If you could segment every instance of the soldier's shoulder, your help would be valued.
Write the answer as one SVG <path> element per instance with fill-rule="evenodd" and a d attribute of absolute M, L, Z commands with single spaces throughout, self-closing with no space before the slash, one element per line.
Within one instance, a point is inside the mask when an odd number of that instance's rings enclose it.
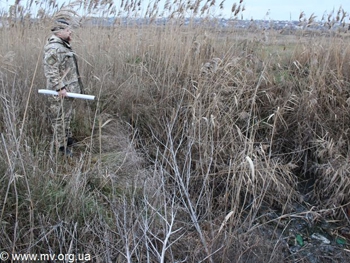
<path fill-rule="evenodd" d="M 58 49 L 62 47 L 62 44 L 58 42 L 50 41 L 48 41 L 45 46 L 45 49 L 51 49 L 53 48 Z"/>
<path fill-rule="evenodd" d="M 45 49 L 49 49 L 53 48 L 58 49 L 63 47 L 63 44 L 61 39 L 53 35 L 53 36 L 50 37 L 47 41 L 46 46 L 45 44 Z"/>

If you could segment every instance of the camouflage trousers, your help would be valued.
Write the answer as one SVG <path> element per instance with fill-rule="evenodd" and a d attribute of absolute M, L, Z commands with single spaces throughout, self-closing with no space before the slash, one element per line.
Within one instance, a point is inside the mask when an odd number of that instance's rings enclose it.
<path fill-rule="evenodd" d="M 53 133 L 53 139 L 54 143 L 57 148 L 63 147 L 67 147 L 68 138 L 72 137 L 72 133 L 70 127 L 71 121 L 74 115 L 74 100 L 69 98 L 61 99 L 53 97 L 49 99 L 50 103 L 49 110 L 49 117 L 51 122 Z"/>

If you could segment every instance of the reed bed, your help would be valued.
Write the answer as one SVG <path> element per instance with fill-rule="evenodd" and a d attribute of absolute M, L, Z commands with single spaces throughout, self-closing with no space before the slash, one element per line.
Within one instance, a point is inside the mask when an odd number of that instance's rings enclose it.
<path fill-rule="evenodd" d="M 349 125 L 350 49 L 346 27 L 347 14 L 342 10 L 326 19 L 330 29 L 325 34 L 310 34 L 309 29 L 316 18 L 300 16 L 301 30 L 287 35 L 277 30 L 251 28 L 244 31 L 231 27 L 221 28 L 210 15 L 214 6 L 220 9 L 223 3 L 193 1 L 167 4 L 162 10 L 157 1 L 143 10 L 138 2 L 125 1 L 118 7 L 107 1 L 85 1 L 80 3 L 84 8 L 84 16 L 73 11 L 67 13 L 75 22 L 73 46 L 78 56 L 80 69 L 87 93 L 96 95 L 97 101 L 79 104 L 73 126 L 78 143 L 73 161 L 60 158 L 50 152 L 51 133 L 46 115 L 47 101 L 36 90 L 46 86 L 42 66 L 42 49 L 49 34 L 50 22 L 61 10 L 75 10 L 76 5 L 60 7 L 51 2 L 38 11 L 38 21 L 31 20 L 19 1 L 3 19 L 0 31 L 0 130 L 1 134 L 0 161 L 0 214 L 1 235 L 0 248 L 11 253 L 91 254 L 91 262 L 282 262 L 311 262 L 309 258 L 291 252 L 284 220 L 305 216 L 310 224 L 320 221 L 335 221 L 341 226 L 349 225 L 350 206 L 349 151 Z M 93 13 L 104 17 L 111 16 L 117 18 L 112 26 L 92 24 L 88 15 Z M 244 10 L 244 1 L 239 1 L 232 8 L 232 18 L 238 18 Z M 161 10 L 170 18 L 164 26 L 154 23 Z M 202 16 L 202 24 L 184 24 L 185 17 Z M 143 12 L 149 23 L 137 24 L 132 19 Z M 342 247 L 333 259 L 339 263 L 347 252 Z M 327 258 L 321 253 L 314 256 L 321 262 Z M 334 33 L 335 23 L 343 23 L 342 27 Z M 124 23 L 125 14 L 130 22 Z"/>

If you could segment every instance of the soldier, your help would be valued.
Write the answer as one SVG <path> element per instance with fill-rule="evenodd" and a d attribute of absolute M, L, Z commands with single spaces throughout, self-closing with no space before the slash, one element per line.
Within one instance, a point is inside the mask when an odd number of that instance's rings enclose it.
<path fill-rule="evenodd" d="M 58 19 L 53 26 L 51 30 L 53 34 L 48 40 L 44 48 L 44 56 L 43 61 L 44 67 L 44 71 L 47 81 L 47 89 L 58 91 L 59 96 L 49 98 L 49 116 L 53 130 L 53 137 L 56 148 L 60 152 L 67 156 L 71 156 L 72 154 L 70 147 L 73 143 L 72 134 L 70 128 L 70 124 L 74 111 L 74 99 L 67 97 L 67 92 L 82 93 L 83 89 L 79 73 L 75 54 L 70 45 L 72 31 L 68 21 L 64 19 Z"/>

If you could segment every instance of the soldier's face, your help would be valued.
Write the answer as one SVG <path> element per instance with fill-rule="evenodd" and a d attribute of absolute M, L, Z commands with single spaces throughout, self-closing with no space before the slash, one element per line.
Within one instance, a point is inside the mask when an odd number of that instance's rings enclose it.
<path fill-rule="evenodd" d="M 58 32 L 58 36 L 62 39 L 69 42 L 71 41 L 71 36 L 72 32 L 70 28 L 71 27 L 66 27 L 68 28 L 63 29 Z"/>

